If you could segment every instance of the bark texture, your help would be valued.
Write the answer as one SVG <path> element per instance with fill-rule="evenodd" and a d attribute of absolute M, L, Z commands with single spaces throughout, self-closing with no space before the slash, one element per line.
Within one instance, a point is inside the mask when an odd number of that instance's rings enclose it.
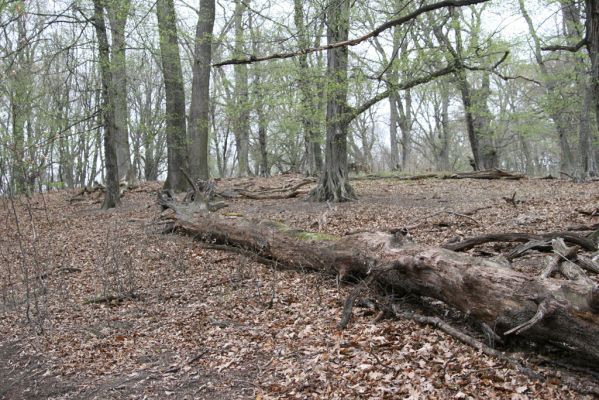
<path fill-rule="evenodd" d="M 188 183 L 180 171 L 187 168 L 187 156 L 185 108 L 185 97 L 176 23 L 176 15 L 173 0 L 158 0 L 156 4 L 156 10 L 158 22 L 161 59 L 166 99 L 166 125 L 167 147 L 167 177 L 164 185 L 166 189 L 178 191 L 185 191 Z"/>
<path fill-rule="evenodd" d="M 104 141 L 105 163 L 106 174 L 105 175 L 106 191 L 102 207 L 104 209 L 114 208 L 120 204 L 120 194 L 116 145 L 115 108 L 114 95 L 111 89 L 113 85 L 110 64 L 110 48 L 108 40 L 105 19 L 105 11 L 103 6 L 101 0 L 94 0 L 94 24 L 98 43 L 100 71 L 102 86 L 102 122 L 104 129 Z"/>
<path fill-rule="evenodd" d="M 398 294 L 410 293 L 439 299 L 495 329 L 497 334 L 507 337 L 517 335 L 542 343 L 550 343 L 571 352 L 580 363 L 595 363 L 599 361 L 599 349 L 596 345 L 599 334 L 599 286 L 581 283 L 531 277 L 494 262 L 461 254 L 445 249 L 414 244 L 406 240 L 401 233 L 372 232 L 355 234 L 339 238 L 290 229 L 282 224 L 271 221 L 254 222 L 242 219 L 234 220 L 212 214 L 198 213 L 192 216 L 181 206 L 166 201 L 163 205 L 176 210 L 171 229 L 203 241 L 234 247 L 254 254 L 260 260 L 273 262 L 280 267 L 320 272 L 345 278 L 365 278 L 369 276 L 385 290 Z"/>
<path fill-rule="evenodd" d="M 347 97 L 348 85 L 347 81 L 348 67 L 348 50 L 345 46 L 327 51 L 327 75 L 329 79 L 327 87 L 326 141 L 325 160 L 324 168 L 318 185 L 311 194 L 312 199 L 318 201 L 330 201 L 341 202 L 356 199 L 356 195 L 348 180 L 347 155 L 347 133 L 350 120 L 347 115 L 349 111 L 347 103 Z M 327 38 L 329 43 L 344 41 L 348 39 L 350 4 L 349 0 L 331 1 L 327 11 L 328 26 L 327 31 Z"/>
<path fill-rule="evenodd" d="M 205 180 L 209 179 L 208 150 L 208 142 L 210 122 L 210 73 L 212 58 L 212 37 L 215 15 L 215 0 L 200 0 L 200 12 L 196 29 L 196 39 L 193 66 L 192 96 L 190 108 L 189 125 L 190 146 L 189 157 L 190 172 L 193 178 Z"/>

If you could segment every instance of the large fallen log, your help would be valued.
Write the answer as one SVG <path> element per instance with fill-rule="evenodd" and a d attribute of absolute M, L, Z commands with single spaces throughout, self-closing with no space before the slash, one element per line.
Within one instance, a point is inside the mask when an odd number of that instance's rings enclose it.
<path fill-rule="evenodd" d="M 281 267 L 322 272 L 345 279 L 373 277 L 376 285 L 398 294 L 410 293 L 438 299 L 495 329 L 496 333 L 507 338 L 516 335 L 542 343 L 550 343 L 571 353 L 574 360 L 597 368 L 599 361 L 599 286 L 576 282 L 525 275 L 492 261 L 466 255 L 442 248 L 420 245 L 409 242 L 401 232 L 393 233 L 380 232 L 358 233 L 340 238 L 291 229 L 280 223 L 269 221 L 256 222 L 239 218 L 231 219 L 215 214 L 197 213 L 192 217 L 172 201 L 164 204 L 177 212 L 171 216 L 171 230 L 188 235 L 200 241 L 234 247 L 255 255 L 261 260 L 268 260 Z"/>

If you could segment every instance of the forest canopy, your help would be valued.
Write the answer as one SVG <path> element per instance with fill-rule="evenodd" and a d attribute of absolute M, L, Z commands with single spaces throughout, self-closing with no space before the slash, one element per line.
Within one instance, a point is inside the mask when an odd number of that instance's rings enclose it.
<path fill-rule="evenodd" d="M 146 1 L 139 0 L 39 1 L 1 0 L 0 67 L 5 78 L 0 83 L 0 191 L 20 193 L 63 187 L 89 187 L 96 182 L 107 186 L 106 208 L 118 203 L 118 181 L 165 180 L 166 189 L 187 190 L 186 172 L 192 179 L 216 177 L 276 174 L 293 171 L 322 177 L 313 199 L 349 200 L 356 197 L 346 180 L 349 173 L 369 173 L 505 169 L 539 176 L 564 174 L 579 179 L 596 176 L 598 96 L 597 9 L 596 1 L 508 1 L 467 0 L 418 2 L 393 0 L 350 2 L 345 0 L 276 2 L 239 0 L 229 3 L 204 0 L 195 3 L 170 0 Z"/>

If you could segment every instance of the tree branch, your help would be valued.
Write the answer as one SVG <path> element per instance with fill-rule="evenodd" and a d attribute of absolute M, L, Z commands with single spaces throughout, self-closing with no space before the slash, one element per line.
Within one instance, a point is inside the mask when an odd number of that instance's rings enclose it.
<path fill-rule="evenodd" d="M 428 83 L 436 78 L 455 72 L 458 66 L 454 64 L 445 67 L 445 68 L 432 72 L 425 76 L 412 79 L 392 86 L 388 89 L 374 96 L 359 106 L 355 107 L 350 107 L 348 112 L 346 115 L 346 119 L 348 123 L 377 103 L 389 97 L 391 91 L 398 90 L 407 90 L 422 84 Z"/>
<path fill-rule="evenodd" d="M 360 37 L 349 40 L 328 44 L 324 46 L 308 48 L 292 52 L 282 53 L 275 53 L 270 55 L 264 56 L 251 55 L 246 58 L 236 58 L 223 61 L 212 65 L 214 67 L 221 67 L 226 65 L 243 64 L 248 64 L 276 59 L 285 59 L 304 54 L 308 54 L 337 48 L 357 45 L 373 37 L 377 36 L 383 32 L 395 26 L 401 25 L 410 21 L 425 13 L 447 7 L 458 7 L 483 3 L 490 0 L 447 0 L 423 6 L 409 14 L 389 21 L 379 26 L 370 32 Z"/>
<path fill-rule="evenodd" d="M 557 45 L 541 47 L 541 50 L 546 51 L 561 51 L 576 52 L 580 50 L 581 48 L 587 44 L 587 39 L 583 37 L 576 45 L 572 46 Z"/>

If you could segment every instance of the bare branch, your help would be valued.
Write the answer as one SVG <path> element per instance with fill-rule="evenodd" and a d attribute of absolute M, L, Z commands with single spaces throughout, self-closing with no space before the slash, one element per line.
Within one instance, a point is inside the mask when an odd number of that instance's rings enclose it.
<path fill-rule="evenodd" d="M 409 14 L 389 21 L 379 26 L 370 32 L 357 38 L 329 44 L 324 46 L 302 49 L 294 52 L 278 53 L 259 57 L 255 55 L 251 55 L 246 58 L 238 58 L 226 60 L 212 65 L 215 67 L 221 67 L 226 65 L 243 64 L 248 64 L 276 59 L 285 59 L 290 58 L 304 54 L 308 54 L 342 47 L 355 46 L 369 39 L 377 36 L 383 32 L 395 26 L 401 25 L 410 21 L 425 13 L 442 8 L 451 7 L 458 7 L 483 3 L 490 0 L 447 0 L 423 6 Z"/>
<path fill-rule="evenodd" d="M 588 39 L 584 38 L 576 44 L 577 45 L 571 46 L 558 45 L 541 47 L 541 50 L 546 51 L 561 51 L 576 52 L 580 50 L 581 48 L 587 44 L 587 40 Z"/>

